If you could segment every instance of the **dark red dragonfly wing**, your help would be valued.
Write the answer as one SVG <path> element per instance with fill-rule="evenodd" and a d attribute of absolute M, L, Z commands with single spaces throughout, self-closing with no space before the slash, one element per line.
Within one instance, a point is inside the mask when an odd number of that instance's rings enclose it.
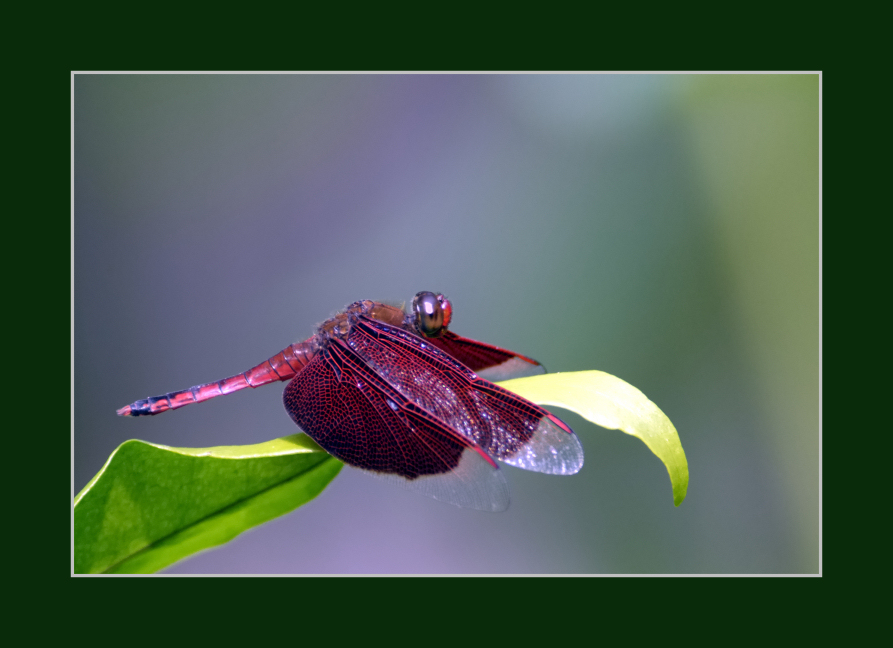
<path fill-rule="evenodd" d="M 583 451 L 580 442 L 569 427 L 544 409 L 478 376 L 451 356 L 432 346 L 429 340 L 418 337 L 401 329 L 362 316 L 352 327 L 347 340 L 349 345 L 376 373 L 405 398 L 475 443 L 491 456 L 511 465 L 540 472 L 555 474 L 575 474 L 583 465 Z"/>
<path fill-rule="evenodd" d="M 494 382 L 545 373 L 545 368 L 534 360 L 513 352 L 470 339 L 459 336 L 450 331 L 445 331 L 440 337 L 427 340 L 450 355 L 485 379 Z"/>
<path fill-rule="evenodd" d="M 507 484 L 495 461 L 474 443 L 432 416 L 392 387 L 373 371 L 356 353 L 336 339 L 330 343 L 325 351 L 314 358 L 286 387 L 283 397 L 286 409 L 294 421 L 326 450 L 346 463 L 437 499 L 468 508 L 493 511 L 502 511 L 510 504 Z"/>

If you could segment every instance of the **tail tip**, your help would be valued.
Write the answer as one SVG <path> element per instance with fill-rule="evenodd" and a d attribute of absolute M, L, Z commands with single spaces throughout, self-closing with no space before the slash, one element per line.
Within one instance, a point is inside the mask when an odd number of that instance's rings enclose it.
<path fill-rule="evenodd" d="M 132 414 L 132 410 L 130 405 L 129 405 L 116 410 L 118 416 L 131 416 Z"/>

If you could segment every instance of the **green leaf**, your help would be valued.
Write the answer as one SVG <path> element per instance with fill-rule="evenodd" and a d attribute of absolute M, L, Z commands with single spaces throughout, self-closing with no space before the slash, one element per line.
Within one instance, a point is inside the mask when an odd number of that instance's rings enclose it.
<path fill-rule="evenodd" d="M 74 509 L 75 573 L 152 573 L 200 550 L 223 544 L 244 531 L 293 510 L 318 495 L 344 466 L 302 433 L 260 444 L 199 449 L 175 448 L 134 440 L 125 442 L 115 450 L 101 470 L 75 498 Z M 677 506 L 684 500 L 688 482 L 687 463 L 676 430 L 664 414 L 638 390 L 618 378 L 597 370 L 543 375 L 498 383 L 502 386 L 536 403 L 566 408 L 603 427 L 621 430 L 638 437 L 665 463 L 669 473 Z"/>
<path fill-rule="evenodd" d="M 665 465 L 668 471 L 673 491 L 674 505 L 679 506 L 686 496 L 689 477 L 687 463 L 677 431 L 665 414 L 640 391 L 619 378 L 600 371 L 584 371 L 549 374 L 511 380 L 499 383 L 503 387 L 533 402 L 543 405 L 551 405 L 570 410 L 598 425 L 610 429 L 619 429 L 642 440 Z"/>
<path fill-rule="evenodd" d="M 74 572 L 79 573 L 148 573 L 156 571 L 197 551 L 225 543 L 246 530 L 290 511 L 318 495 L 340 470 L 343 464 L 329 455 L 303 433 L 255 445 L 195 449 L 175 448 L 134 440 L 123 443 L 115 450 L 101 470 L 77 496 L 74 503 Z"/>

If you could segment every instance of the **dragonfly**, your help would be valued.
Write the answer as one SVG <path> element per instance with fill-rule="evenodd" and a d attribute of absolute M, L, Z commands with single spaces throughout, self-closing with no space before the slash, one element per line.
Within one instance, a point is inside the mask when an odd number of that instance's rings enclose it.
<path fill-rule="evenodd" d="M 289 346 L 250 370 L 221 380 L 141 400 L 117 410 L 118 415 L 132 417 L 154 415 L 250 387 L 254 388 L 280 381 L 289 381 L 283 392 L 284 407 L 294 422 L 327 452 L 347 464 L 385 480 L 457 506 L 488 511 L 503 511 L 509 506 L 509 488 L 497 462 L 547 474 L 569 475 L 577 473 L 583 465 L 583 448 L 572 429 L 549 411 L 499 386 L 496 381 L 544 373 L 546 368 L 533 359 L 498 347 L 459 336 L 448 329 L 453 317 L 452 303 L 443 295 L 424 290 L 415 296 L 407 313 L 402 307 L 370 300 L 356 301 L 318 326 L 312 337 Z"/>

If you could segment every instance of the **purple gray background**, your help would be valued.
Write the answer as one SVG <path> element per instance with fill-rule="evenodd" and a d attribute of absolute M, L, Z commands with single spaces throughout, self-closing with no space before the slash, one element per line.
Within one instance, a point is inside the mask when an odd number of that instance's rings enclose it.
<path fill-rule="evenodd" d="M 814 75 L 76 75 L 74 82 L 74 492 L 83 488 L 118 444 L 130 438 L 187 447 L 252 444 L 297 432 L 281 404 L 281 384 L 250 390 L 149 419 L 119 419 L 114 410 L 137 399 L 240 373 L 314 331 L 314 325 L 355 299 L 407 300 L 420 290 L 443 291 L 455 304 L 453 331 L 537 358 L 552 371 L 604 370 L 637 386 L 667 414 L 679 431 L 692 474 L 686 502 L 674 509 L 666 469 L 639 440 L 558 410 L 584 443 L 586 462 L 579 475 L 558 478 L 505 467 L 514 500 L 507 513 L 489 514 L 455 508 L 345 469 L 320 496 L 302 508 L 165 570 L 169 573 L 810 573 L 819 570 L 819 78 Z"/>

